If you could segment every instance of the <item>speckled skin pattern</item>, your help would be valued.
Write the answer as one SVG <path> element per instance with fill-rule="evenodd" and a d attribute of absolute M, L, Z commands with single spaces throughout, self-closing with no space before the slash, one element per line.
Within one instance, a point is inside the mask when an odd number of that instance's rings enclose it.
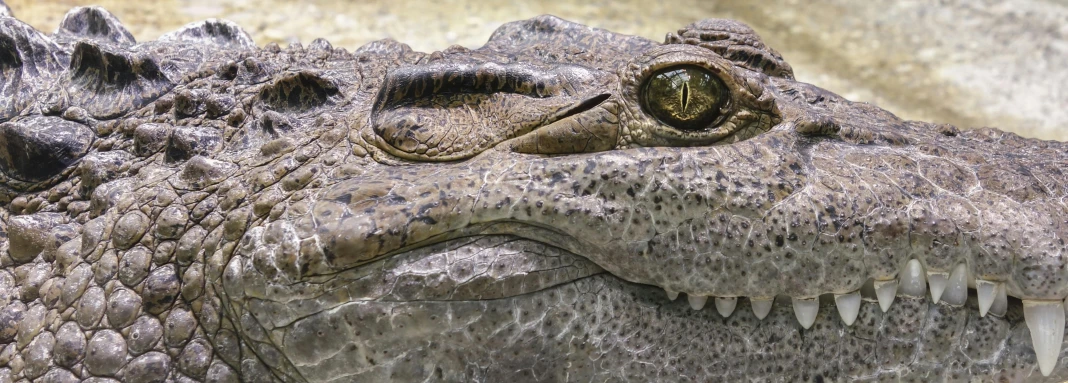
<path fill-rule="evenodd" d="M 217 19 L 194 24 L 154 41 L 137 44 L 114 16 L 99 8 L 77 8 L 54 34 L 38 32 L 13 18 L 0 16 L 0 318 L 0 380 L 164 382 L 584 381 L 1062 381 L 1068 378 L 1066 353 L 1048 378 L 1039 374 L 1019 299 L 1063 299 L 1068 293 L 1065 267 L 1068 207 L 1068 144 L 1028 139 L 993 129 L 968 130 L 900 119 L 876 106 L 851 102 L 812 85 L 795 82 L 789 65 L 746 26 L 729 20 L 704 20 L 668 35 L 665 44 L 599 30 L 547 16 L 503 25 L 482 49 L 451 48 L 426 55 L 387 39 L 347 52 L 319 39 L 305 46 L 258 48 L 239 27 Z M 963 262 L 974 277 L 1006 283 L 1010 297 L 1007 313 L 979 318 L 974 294 L 963 307 L 932 303 L 928 297 L 900 296 L 887 314 L 866 299 L 857 322 L 848 328 L 838 319 L 828 294 L 856 292 L 866 280 L 894 278 L 910 258 L 938 273 Z M 649 115 L 637 98 L 651 72 L 675 65 L 699 66 L 726 84 L 730 98 L 715 126 L 696 131 L 679 131 Z M 664 290 L 712 297 L 779 297 L 769 317 L 758 321 L 744 298 L 730 318 L 665 298 Z M 823 297 L 815 326 L 804 331 L 794 318 L 788 298 Z"/>

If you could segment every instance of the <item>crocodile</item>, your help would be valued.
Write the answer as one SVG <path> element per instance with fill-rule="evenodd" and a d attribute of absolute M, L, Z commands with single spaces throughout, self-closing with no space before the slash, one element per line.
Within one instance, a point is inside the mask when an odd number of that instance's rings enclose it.
<path fill-rule="evenodd" d="M 1064 381 L 1068 376 L 1063 344 L 1068 226 L 1068 143 L 1025 138 L 992 128 L 962 130 L 950 125 L 903 120 L 887 111 L 795 80 L 791 66 L 747 25 L 724 19 L 704 19 L 668 34 L 662 43 L 544 16 L 503 25 L 478 50 L 456 46 L 426 54 L 387 38 L 349 51 L 321 39 L 302 44 L 257 46 L 239 26 L 218 18 L 190 24 L 150 42 L 137 42 L 113 14 L 99 7 L 72 8 L 53 34 L 43 33 L 16 19 L 4 4 L 0 16 L 0 381 L 258 382 L 427 381 Z"/>

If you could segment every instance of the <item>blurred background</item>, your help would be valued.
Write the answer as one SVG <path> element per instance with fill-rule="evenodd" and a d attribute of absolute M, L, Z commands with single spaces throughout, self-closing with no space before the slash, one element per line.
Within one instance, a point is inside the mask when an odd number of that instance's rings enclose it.
<path fill-rule="evenodd" d="M 444 0 L 433 2 L 402 0 L 373 1 L 309 0 L 297 2 L 278 0 L 5 0 L 17 17 L 43 31 L 54 32 L 65 12 L 74 6 L 101 5 L 116 15 L 139 41 L 150 40 L 187 23 L 208 18 L 226 18 L 243 26 L 258 44 L 308 42 L 322 36 L 336 46 L 352 50 L 370 41 L 390 37 L 423 51 L 439 50 L 453 44 L 480 47 L 496 27 L 503 23 L 547 13 L 584 24 L 661 41 L 665 34 L 701 18 L 734 18 L 749 24 L 793 66 L 797 79 L 818 85 L 856 101 L 872 102 L 904 118 L 950 123 L 963 128 L 993 126 L 1038 138 L 1068 140 L 1068 0 L 977 1 L 935 0 L 802 1 L 798 0 L 742 1 L 693 0 L 659 1 L 596 0 L 580 2 L 529 1 L 525 2 Z"/>

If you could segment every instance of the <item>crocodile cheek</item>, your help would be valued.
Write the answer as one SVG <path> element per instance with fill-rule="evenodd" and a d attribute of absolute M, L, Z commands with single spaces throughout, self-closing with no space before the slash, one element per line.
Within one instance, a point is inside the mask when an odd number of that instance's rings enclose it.
<path fill-rule="evenodd" d="M 311 216 L 302 219 L 297 232 L 307 243 L 300 251 L 306 255 L 299 267 L 304 274 L 313 275 L 328 274 L 352 267 L 389 253 L 464 227 L 469 223 L 473 202 L 470 190 L 479 186 L 469 171 L 442 171 L 438 182 L 428 183 L 418 182 L 420 171 L 426 169 L 423 165 L 391 170 L 388 174 L 377 174 L 345 181 L 334 186 L 312 208 Z"/>

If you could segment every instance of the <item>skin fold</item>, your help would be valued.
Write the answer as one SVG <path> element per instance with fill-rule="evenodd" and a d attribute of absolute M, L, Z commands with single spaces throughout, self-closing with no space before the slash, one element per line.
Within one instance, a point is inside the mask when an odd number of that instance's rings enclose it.
<path fill-rule="evenodd" d="M 219 19 L 193 24 L 149 42 L 136 42 L 114 16 L 99 7 L 72 9 L 54 35 L 37 31 L 12 17 L 0 16 L 0 313 L 0 381 L 208 381 L 216 382 L 478 381 L 1064 381 L 1068 376 L 1063 350 L 1048 375 L 1040 372 L 1024 302 L 1060 308 L 1068 290 L 1064 258 L 1068 233 L 1068 143 L 1033 140 L 989 128 L 973 130 L 901 119 L 873 105 L 851 102 L 811 84 L 795 82 L 789 64 L 743 23 L 709 18 L 684 27 L 660 43 L 543 16 L 503 25 L 482 48 L 421 53 L 388 39 L 347 51 L 321 39 L 302 45 L 258 47 L 239 26 Z M 921 292 L 902 287 L 889 307 L 881 310 L 875 290 L 889 283 L 907 285 L 909 260 L 919 263 Z M 937 301 L 921 286 L 943 274 L 969 294 Z M 839 317 L 836 296 L 860 294 L 859 317 L 849 326 Z M 995 286 L 1007 295 L 1001 306 L 983 305 L 970 287 Z M 799 300 L 815 302 L 818 312 L 810 327 L 801 325 L 794 307 Z M 752 301 L 775 301 L 766 318 L 755 315 Z M 718 308 L 736 298 L 733 311 Z"/>

